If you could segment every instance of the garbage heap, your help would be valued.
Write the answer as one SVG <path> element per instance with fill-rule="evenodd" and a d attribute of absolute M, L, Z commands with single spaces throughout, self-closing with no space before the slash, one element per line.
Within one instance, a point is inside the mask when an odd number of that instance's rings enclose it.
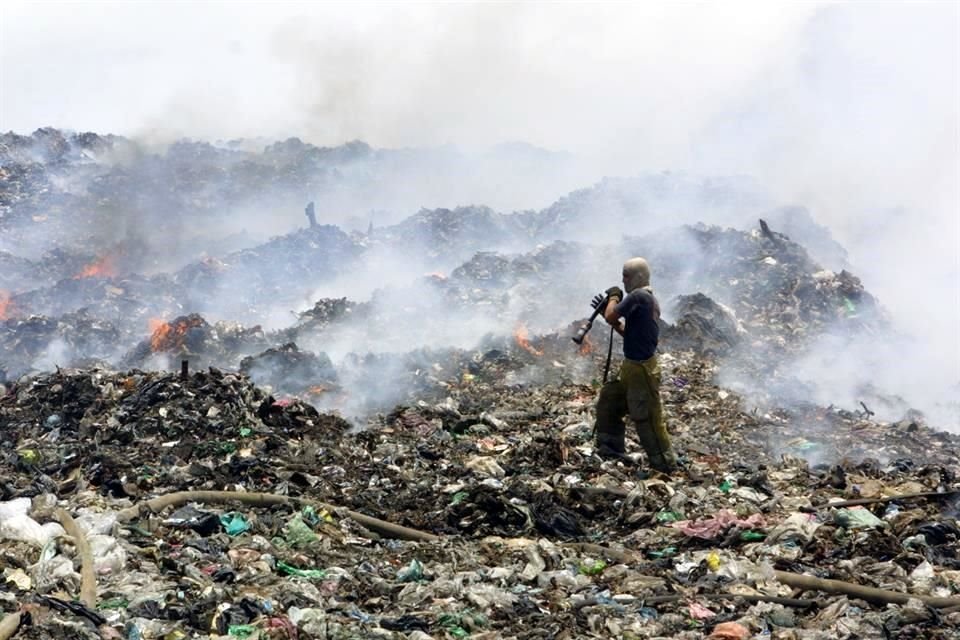
<path fill-rule="evenodd" d="M 362 431 L 297 399 L 272 397 L 243 375 L 214 369 L 181 373 L 66 369 L 13 383 L 0 400 L 0 499 L 3 637 L 32 638 L 596 638 L 954 638 L 960 628 L 959 438 L 914 422 L 880 423 L 863 413 L 821 408 L 746 411 L 744 399 L 713 384 L 713 364 L 692 350 L 664 354 L 664 398 L 683 469 L 672 476 L 640 477 L 644 465 L 638 444 L 629 438 L 627 458 L 611 462 L 595 455 L 591 435 L 595 386 L 568 382 L 506 383 L 511 356 L 493 350 L 461 355 L 461 371 L 448 364 L 442 401 L 418 401 L 372 417 Z"/>
<path fill-rule="evenodd" d="M 349 175 L 375 184 L 378 164 L 404 161 L 359 143 L 324 150 L 293 139 L 253 152 L 186 141 L 156 156 L 123 139 L 46 130 L 26 136 L 0 134 L 0 224 L 7 253 L 0 252 L 0 604 L 0 638 L 435 638 L 937 638 L 957 638 L 960 621 L 959 437 L 932 429 L 914 410 L 884 422 L 864 403 L 854 409 L 805 402 L 790 365 L 828 332 L 843 339 L 888 330 L 882 308 L 843 265 L 826 268 L 795 240 L 805 237 L 836 259 L 843 254 L 798 212 L 783 211 L 738 230 L 698 224 L 609 241 L 607 229 L 680 203 L 719 219 L 731 211 L 763 210 L 737 181 L 693 182 L 667 175 L 603 182 L 541 211 L 504 215 L 483 207 L 425 210 L 397 224 L 352 233 L 321 223 L 274 238 L 169 250 L 203 231 L 224 237 L 233 210 L 251 206 L 278 211 L 305 189 L 335 195 Z M 683 469 L 672 475 L 651 475 L 632 435 L 624 459 L 602 460 L 592 448 L 593 405 L 606 363 L 606 335 L 594 330 L 581 349 L 569 341 L 590 309 L 581 309 L 606 283 L 612 255 L 645 255 L 655 267 L 655 287 L 664 310 L 661 340 L 664 403 Z M 423 277 L 407 290 L 392 284 L 366 300 L 313 297 L 318 287 L 398 256 Z M 436 330 L 456 318 L 493 328 L 463 348 L 436 339 Z M 346 349 L 353 335 L 387 337 L 408 330 L 418 346 Z M 763 405 L 720 383 L 734 371 L 747 390 L 770 389 Z M 265 331 L 267 318 L 312 305 L 278 331 Z M 120 219 L 135 232 L 119 239 L 112 224 Z M 88 239 L 76 230 L 106 230 Z"/>
<path fill-rule="evenodd" d="M 170 348 L 160 350 L 174 368 L 183 355 L 198 365 L 238 370 L 242 359 L 293 343 L 323 359 L 323 346 L 361 326 L 369 335 L 384 336 L 402 329 L 421 328 L 420 342 L 432 345 L 432 330 L 446 322 L 480 322 L 507 332 L 529 324 L 531 334 L 549 334 L 588 309 L 587 302 L 606 283 L 598 274 L 611 272 L 609 255 L 645 255 L 655 267 L 654 283 L 666 314 L 665 341 L 673 348 L 687 348 L 741 362 L 744 372 L 762 371 L 764 380 L 777 378 L 770 366 L 802 351 L 827 329 L 849 333 L 883 330 L 882 310 L 853 274 L 822 268 L 800 245 L 767 226 L 747 231 L 701 225 L 676 227 L 612 244 L 586 244 L 575 234 L 603 227 L 571 201 L 560 208 L 571 238 L 555 240 L 542 223 L 554 216 L 554 209 L 505 215 L 482 207 L 424 210 L 397 224 L 351 234 L 331 225 L 316 225 L 167 270 L 153 266 L 149 275 L 137 272 L 156 248 L 130 237 L 96 254 L 92 249 L 56 248 L 33 260 L 0 252 L 0 295 L 0 365 L 9 379 L 59 366 L 90 366 L 99 362 L 117 368 L 169 368 L 150 346 L 158 326 L 175 325 L 195 313 L 212 326 L 201 341 L 195 329 L 188 349 L 163 340 Z M 409 258 L 408 269 L 425 273 L 405 291 L 395 283 L 370 293 L 370 300 L 315 298 L 318 288 L 398 254 Z M 213 150 L 184 146 L 162 160 L 197 168 Z M 7 213 L 29 228 L 27 212 L 54 205 L 38 192 L 39 202 L 17 200 Z M 52 136 L 42 150 L 47 155 L 79 144 Z M 259 328 L 287 316 L 291 324 L 269 334 Z M 61 221 L 63 227 L 93 225 L 67 217 Z M 64 167 L 49 161 L 41 166 L 59 176 Z M 32 137 L 12 156 L 22 159 Z M 183 207 L 171 210 L 170 219 L 185 216 Z M 77 213 L 67 198 L 62 215 Z M 594 188 L 600 198 L 608 184 Z M 121 188 L 116 197 L 131 195 Z"/>

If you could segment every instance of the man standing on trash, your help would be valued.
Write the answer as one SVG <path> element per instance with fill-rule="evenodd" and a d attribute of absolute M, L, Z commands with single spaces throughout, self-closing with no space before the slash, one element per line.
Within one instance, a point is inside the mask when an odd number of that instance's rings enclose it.
<path fill-rule="evenodd" d="M 677 459 L 671 445 L 659 391 L 661 374 L 656 353 L 658 343 L 660 308 L 650 286 L 650 269 L 645 259 L 637 257 L 629 259 L 623 266 L 622 281 L 627 294 L 616 286 L 595 297 L 592 303 L 595 309 L 605 303 L 602 313 L 605 319 L 623 338 L 624 359 L 617 379 L 607 383 L 601 388 L 596 409 L 596 432 L 598 452 L 602 457 L 622 457 L 625 453 L 625 432 L 624 417 L 629 414 L 652 468 L 663 473 L 671 473 L 677 469 Z"/>

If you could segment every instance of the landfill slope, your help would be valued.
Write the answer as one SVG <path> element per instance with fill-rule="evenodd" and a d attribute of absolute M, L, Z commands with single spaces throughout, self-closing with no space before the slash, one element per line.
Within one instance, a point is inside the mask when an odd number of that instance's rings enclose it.
<path fill-rule="evenodd" d="M 675 225 L 597 245 L 591 207 L 602 201 L 609 216 L 654 205 L 660 193 L 688 187 L 689 201 L 735 208 L 756 202 L 732 182 L 691 184 L 661 176 L 605 183 L 572 194 L 543 211 L 502 214 L 485 207 L 422 210 L 398 222 L 358 233 L 318 224 L 148 274 L 131 244 L 105 258 L 101 246 L 83 241 L 39 255 L 0 253 L 0 262 L 23 276 L 0 279 L 0 548 L 0 638 L 352 638 L 441 639 L 708 638 L 956 638 L 960 633 L 960 436 L 943 431 L 903 399 L 866 386 L 853 406 L 819 405 L 794 369 L 824 334 L 854 340 L 891 331 L 882 306 L 851 271 L 827 269 L 818 256 L 842 254 L 800 215 L 752 220 L 740 230 L 710 225 Z M 41 130 L 31 136 L 0 136 L 4 177 L 0 225 L 24 237 L 102 216 L 104 200 L 131 198 L 141 177 L 155 176 L 145 188 L 168 194 L 172 219 L 190 213 L 215 218 L 222 203 L 245 198 L 252 184 L 311 179 L 334 185 L 337 171 L 382 156 L 364 144 L 322 150 L 290 139 L 256 154 L 189 142 L 123 166 L 104 164 L 104 155 L 129 143 L 119 138 Z M 583 323 L 601 268 L 618 255 L 647 255 L 665 311 L 661 331 L 662 395 L 681 470 L 649 476 L 641 447 L 628 428 L 626 458 L 602 460 L 593 447 L 594 404 L 607 361 L 608 329 L 598 321 L 581 348 L 569 339 Z M 326 297 L 303 302 L 299 278 L 332 281 L 405 248 L 422 273 L 406 285 L 383 286 L 369 299 Z M 261 327 L 272 305 L 302 300 L 280 327 Z M 476 335 L 452 335 L 448 326 L 462 320 L 477 325 Z M 619 366 L 620 338 L 611 335 L 611 372 Z M 362 345 L 344 349 L 358 333 L 371 337 Z M 183 181 L 178 192 L 162 176 Z"/>

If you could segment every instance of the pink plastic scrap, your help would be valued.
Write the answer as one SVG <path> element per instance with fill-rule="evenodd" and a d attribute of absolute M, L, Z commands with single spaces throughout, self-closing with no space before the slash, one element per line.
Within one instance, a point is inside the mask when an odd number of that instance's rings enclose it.
<path fill-rule="evenodd" d="M 692 521 L 688 520 L 672 523 L 673 527 L 678 528 L 687 536 L 709 540 L 717 538 L 733 526 L 739 529 L 755 528 L 764 526 L 763 517 L 759 514 L 753 514 L 744 519 L 739 518 L 735 513 L 724 508 L 711 517 Z"/>
<path fill-rule="evenodd" d="M 705 620 L 716 616 L 715 613 L 706 607 L 695 602 L 689 603 L 689 613 L 691 618 L 698 620 Z"/>

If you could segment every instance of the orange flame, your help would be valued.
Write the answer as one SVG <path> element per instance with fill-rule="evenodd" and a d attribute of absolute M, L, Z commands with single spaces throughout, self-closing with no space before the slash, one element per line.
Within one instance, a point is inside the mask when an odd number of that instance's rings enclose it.
<path fill-rule="evenodd" d="M 594 350 L 593 346 L 589 339 L 586 335 L 578 350 L 579 355 L 587 355 L 593 352 Z"/>
<path fill-rule="evenodd" d="M 117 275 L 114 260 L 111 256 L 107 255 L 102 257 L 87 265 L 74 277 L 74 279 L 93 278 L 93 277 L 108 278 L 113 277 Z"/>
<path fill-rule="evenodd" d="M 150 342 L 152 352 L 173 351 L 183 348 L 185 335 L 189 329 L 203 325 L 203 320 L 198 317 L 192 318 L 187 317 L 178 319 L 171 324 L 158 319 L 149 319 L 149 326 L 152 332 Z"/>
<path fill-rule="evenodd" d="M 528 338 L 528 333 L 527 328 L 521 324 L 516 327 L 513 335 L 516 342 L 521 348 L 536 356 L 542 356 L 544 351 L 536 349 L 532 346 Z"/>
<path fill-rule="evenodd" d="M 169 324 L 158 318 L 152 318 L 148 320 L 148 326 L 151 333 L 151 351 L 156 352 L 161 350 L 172 328 Z"/>
<path fill-rule="evenodd" d="M 5 320 L 12 315 L 14 307 L 13 303 L 12 303 L 10 294 L 6 291 L 0 290 L 0 321 Z"/>

